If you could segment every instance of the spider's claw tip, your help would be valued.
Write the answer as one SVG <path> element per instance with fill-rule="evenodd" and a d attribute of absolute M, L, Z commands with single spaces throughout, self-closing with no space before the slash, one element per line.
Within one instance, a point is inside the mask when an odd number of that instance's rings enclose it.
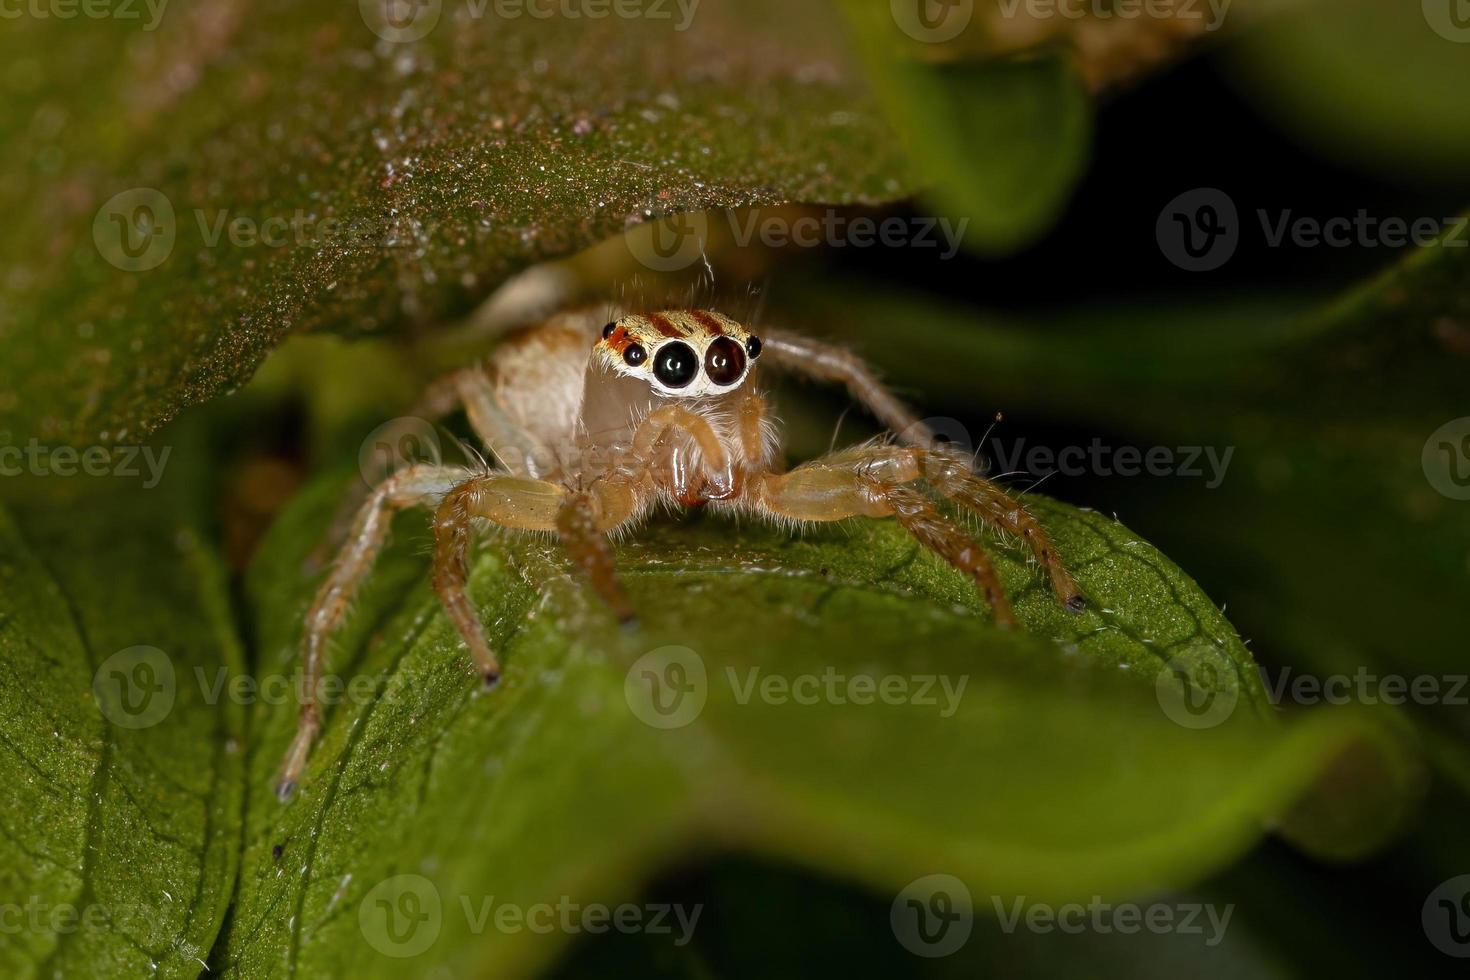
<path fill-rule="evenodd" d="M 482 672 L 482 681 L 483 689 L 487 691 L 492 689 L 497 686 L 500 678 L 500 673 L 498 669 L 490 669 Z"/>
<path fill-rule="evenodd" d="M 293 779 L 282 778 L 277 784 L 275 792 L 279 802 L 286 803 L 292 798 L 297 787 L 297 781 Z"/>
<path fill-rule="evenodd" d="M 1087 601 L 1080 593 L 1067 598 L 1064 602 L 1066 609 L 1075 614 L 1079 614 L 1086 610 L 1087 606 Z"/>

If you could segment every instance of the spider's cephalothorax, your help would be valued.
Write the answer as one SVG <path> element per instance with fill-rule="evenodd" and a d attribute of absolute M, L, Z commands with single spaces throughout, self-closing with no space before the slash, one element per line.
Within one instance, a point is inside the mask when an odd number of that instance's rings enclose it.
<path fill-rule="evenodd" d="M 658 503 L 735 509 L 791 525 L 859 517 L 893 518 L 918 541 L 973 578 L 1002 626 L 1014 625 L 1014 616 L 983 546 L 938 507 L 937 495 L 1025 542 L 1067 609 L 1082 609 L 1082 595 L 1041 527 L 1020 502 L 972 471 L 970 460 L 936 446 L 933 434 L 852 355 L 839 347 L 764 328 L 754 331 L 715 311 L 690 309 L 634 313 L 608 318 L 593 311 L 567 312 L 507 337 L 488 360 L 437 381 L 424 404 L 439 415 L 461 406 L 496 465 L 487 469 L 418 464 L 382 480 L 359 510 L 352 532 L 308 613 L 304 640 L 305 684 L 298 731 L 284 762 L 277 794 L 287 799 L 298 782 L 321 721 L 315 695 L 325 646 L 384 542 L 393 511 L 417 504 L 435 508 L 434 587 L 487 682 L 497 680 L 500 668 L 466 588 L 468 551 L 476 525 L 555 533 L 569 558 L 621 621 L 634 616 L 616 576 L 608 534 L 634 524 Z M 895 435 L 896 441 L 863 444 L 786 470 L 780 463 L 779 440 L 755 377 L 758 364 L 841 384 Z"/>

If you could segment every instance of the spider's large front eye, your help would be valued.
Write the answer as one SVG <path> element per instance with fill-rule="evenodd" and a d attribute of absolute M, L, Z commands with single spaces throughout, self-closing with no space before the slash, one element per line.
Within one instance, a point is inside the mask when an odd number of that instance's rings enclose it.
<path fill-rule="evenodd" d="M 691 346 L 682 342 L 674 341 L 661 346 L 656 353 L 653 371 L 655 378 L 665 386 L 671 388 L 681 388 L 690 384 L 698 372 L 699 362 L 698 356 Z"/>
<path fill-rule="evenodd" d="M 746 353 L 737 342 L 728 337 L 719 337 L 709 345 L 705 358 L 705 370 L 711 381 L 717 385 L 726 386 L 733 384 L 742 377 L 746 364 Z"/>

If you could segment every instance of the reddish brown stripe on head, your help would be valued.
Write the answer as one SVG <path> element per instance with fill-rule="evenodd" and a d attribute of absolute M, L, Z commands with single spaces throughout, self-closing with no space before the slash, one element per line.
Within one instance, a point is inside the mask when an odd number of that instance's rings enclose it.
<path fill-rule="evenodd" d="M 617 326 L 605 341 L 608 346 L 620 355 L 630 342 L 630 338 L 626 329 L 621 326 Z"/>
<path fill-rule="evenodd" d="M 723 336 L 724 332 L 720 321 L 708 312 L 703 310 L 691 310 L 689 316 L 707 331 L 715 336 Z"/>
<path fill-rule="evenodd" d="M 648 322 L 663 336 L 667 338 L 683 338 L 687 335 L 661 314 L 653 313 L 647 315 Z"/>

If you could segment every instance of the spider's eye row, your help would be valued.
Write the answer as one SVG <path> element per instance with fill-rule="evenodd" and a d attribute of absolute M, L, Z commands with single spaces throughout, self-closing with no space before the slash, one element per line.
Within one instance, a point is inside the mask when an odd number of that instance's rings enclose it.
<path fill-rule="evenodd" d="M 746 364 L 746 355 L 737 342 L 728 337 L 722 336 L 713 341 L 707 349 L 705 359 L 705 371 L 711 381 L 717 385 L 728 386 L 739 380 L 744 372 Z"/>
<path fill-rule="evenodd" d="M 698 356 L 692 347 L 680 341 L 672 341 L 657 349 L 653 371 L 655 378 L 668 388 L 680 388 L 688 386 L 694 379 L 698 372 L 699 362 Z"/>
<path fill-rule="evenodd" d="M 602 328 L 601 335 L 603 339 L 607 339 L 614 331 L 616 327 L 616 322 L 609 322 Z"/>
<path fill-rule="evenodd" d="M 759 337 L 752 335 L 746 340 L 746 350 L 752 360 L 760 356 L 762 348 L 762 343 Z"/>
<path fill-rule="evenodd" d="M 635 343 L 631 343 L 624 350 L 622 356 L 626 364 L 635 367 L 642 364 L 647 358 L 647 351 L 642 345 Z"/>

